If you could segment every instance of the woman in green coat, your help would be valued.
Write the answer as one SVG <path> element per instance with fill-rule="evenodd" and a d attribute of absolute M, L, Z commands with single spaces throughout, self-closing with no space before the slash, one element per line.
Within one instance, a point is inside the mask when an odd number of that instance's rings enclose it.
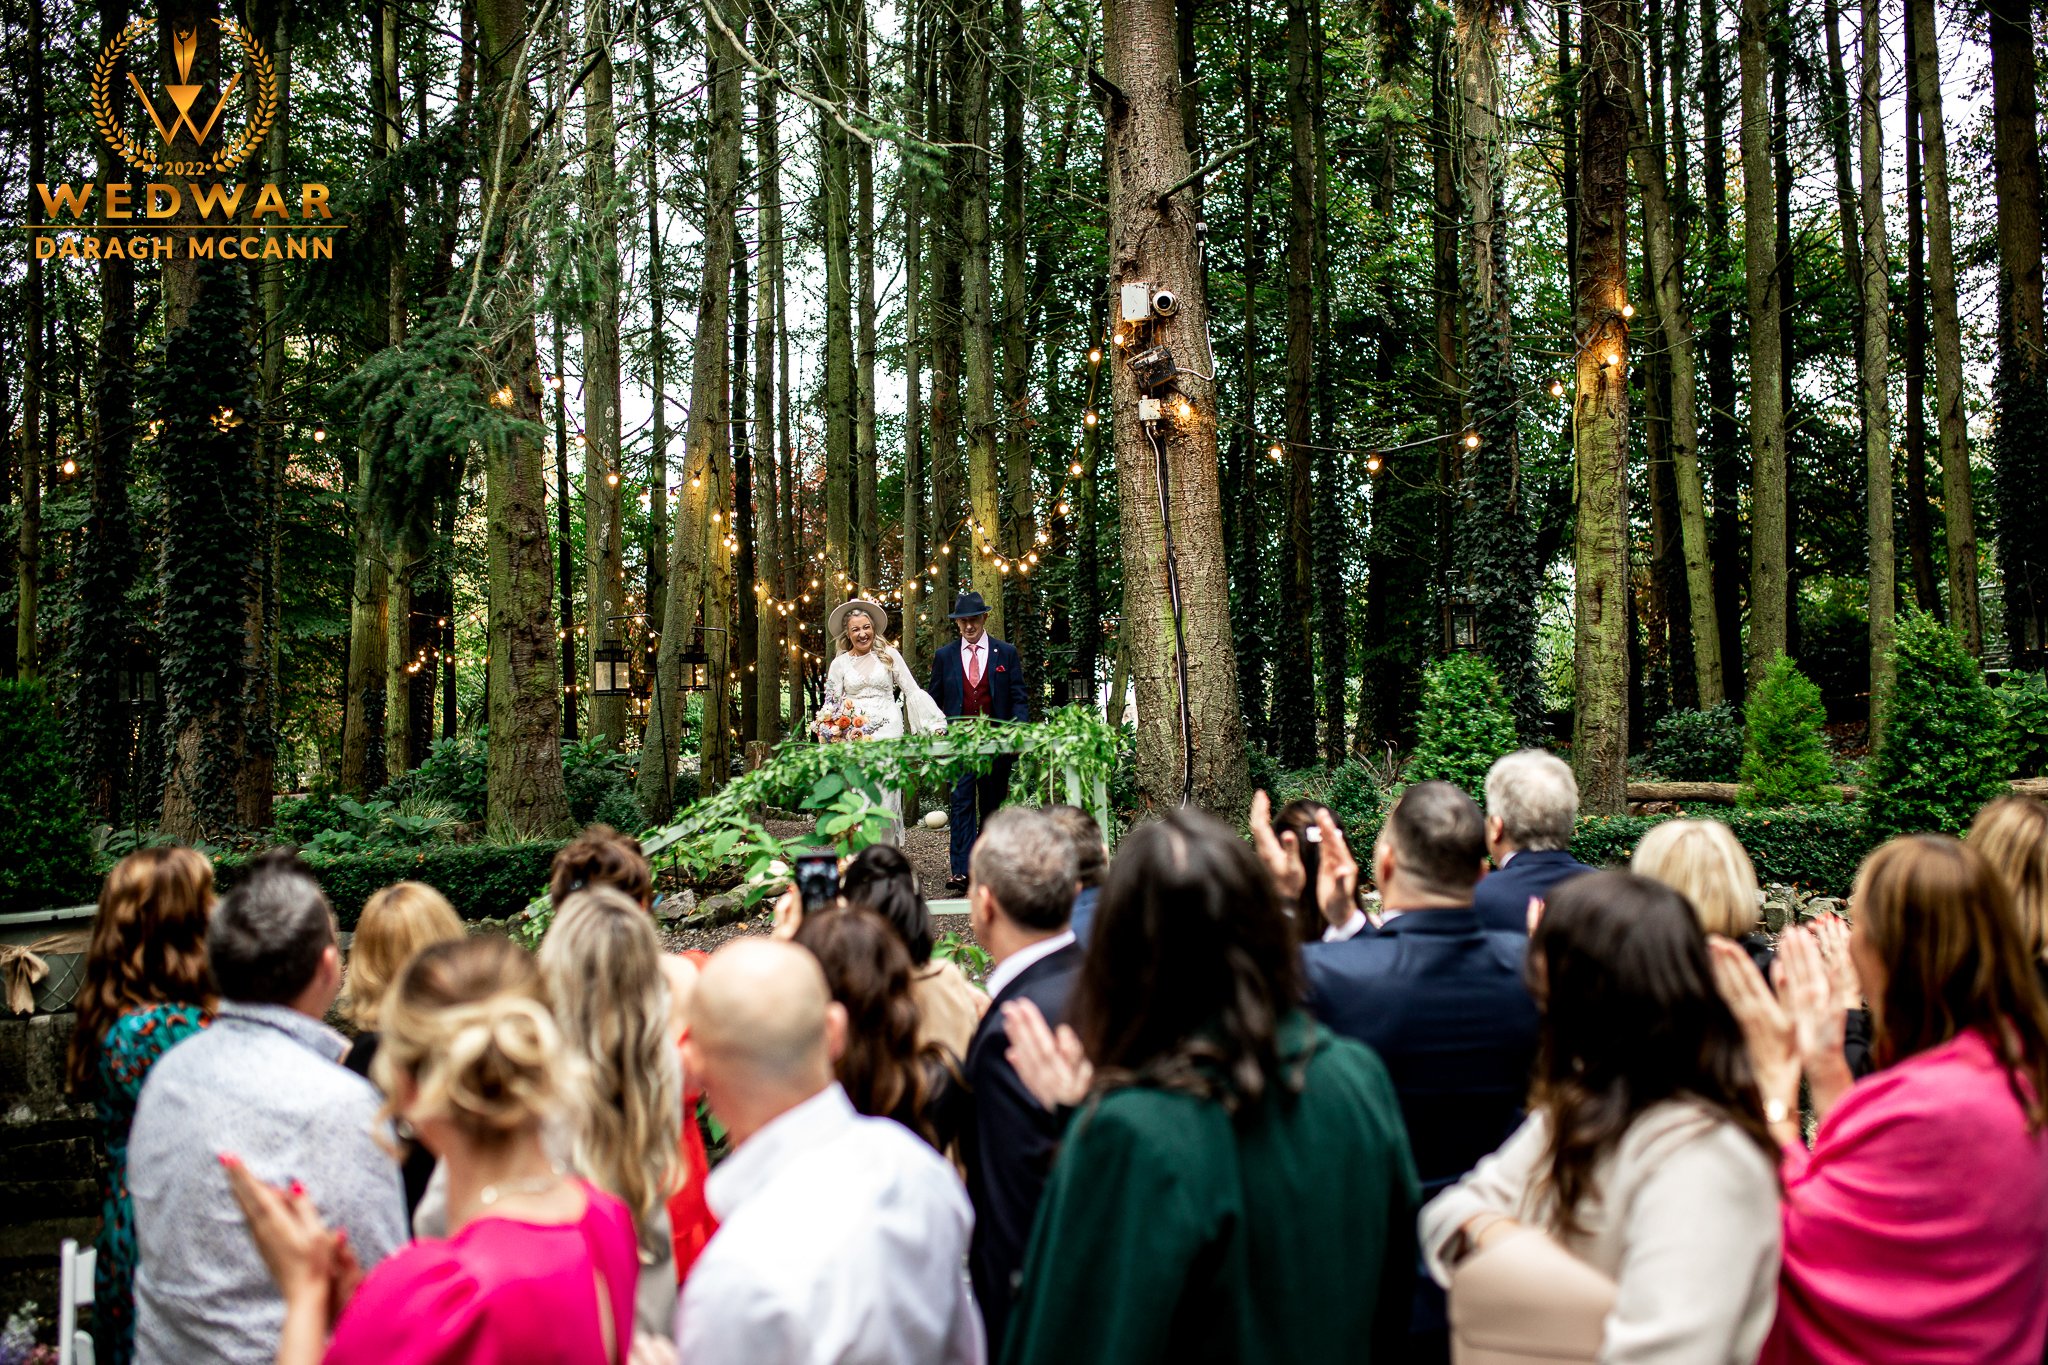
<path fill-rule="evenodd" d="M 1384 1066 L 1365 1046 L 1335 1037 L 1303 1013 L 1296 942 L 1266 870 L 1230 829 L 1202 814 L 1182 810 L 1137 830 L 1121 845 L 1100 898 L 1096 930 L 1074 1001 L 1079 1033 L 1062 1028 L 1056 1040 L 1029 1005 L 1006 1007 L 1013 1062 L 1041 1099 L 1078 1104 L 1038 1213 L 1002 1359 L 1009 1365 L 1167 1362 L 1296 1365 L 1397 1360 L 1405 1340 L 1414 1273 L 1414 1220 L 1418 1188 L 1397 1102 Z"/>

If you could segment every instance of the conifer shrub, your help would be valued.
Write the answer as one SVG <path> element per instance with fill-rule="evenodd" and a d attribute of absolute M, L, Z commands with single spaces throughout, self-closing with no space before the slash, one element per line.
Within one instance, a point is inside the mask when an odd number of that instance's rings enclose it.
<path fill-rule="evenodd" d="M 73 778 L 58 723 L 46 694 L 37 682 L 0 681 L 0 912 L 16 912 L 79 904 L 91 898 L 95 884 L 93 827 Z"/>
<path fill-rule="evenodd" d="M 1740 803 L 1754 809 L 1833 803 L 1839 799 L 1824 735 L 1825 711 L 1819 688 L 1799 670 L 1790 658 L 1781 653 L 1771 661 L 1748 700 L 1746 742 L 1741 771 Z"/>
<path fill-rule="evenodd" d="M 1961 834 L 1982 804 L 2006 789 L 2010 759 L 2006 717 L 1979 666 L 1955 632 L 1922 612 L 1901 618 L 1893 654 L 1896 682 L 1882 724 L 1880 745 L 1866 772 L 1873 835 L 1881 839 L 1908 832 L 1937 831 Z"/>
<path fill-rule="evenodd" d="M 1425 671 L 1422 700 L 1417 719 L 1417 744 L 1406 772 L 1408 782 L 1437 779 L 1451 782 L 1482 802 L 1485 774 L 1495 760 L 1519 747 L 1515 717 L 1491 663 L 1478 653 L 1457 653 L 1429 665 Z"/>

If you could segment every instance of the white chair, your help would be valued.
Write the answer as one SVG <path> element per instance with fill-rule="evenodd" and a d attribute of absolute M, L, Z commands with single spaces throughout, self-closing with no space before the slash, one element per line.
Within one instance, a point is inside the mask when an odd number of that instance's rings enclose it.
<path fill-rule="evenodd" d="M 80 1248 L 75 1240 L 66 1238 L 60 1245 L 60 1294 L 58 1328 L 58 1365 L 95 1365 L 95 1345 L 90 1333 L 78 1327 L 78 1308 L 94 1303 L 96 1263 L 96 1249 L 92 1247 Z"/>

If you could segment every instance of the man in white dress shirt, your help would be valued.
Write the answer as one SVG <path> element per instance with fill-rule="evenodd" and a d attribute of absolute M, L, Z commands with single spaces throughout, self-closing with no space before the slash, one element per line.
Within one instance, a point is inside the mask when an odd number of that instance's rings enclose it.
<path fill-rule="evenodd" d="M 983 1328 L 964 1270 L 973 1217 L 961 1182 L 944 1159 L 897 1122 L 858 1115 L 834 1078 L 833 1061 L 845 1044 L 845 1009 L 831 1000 L 822 971 L 806 949 L 757 937 L 728 943 L 707 961 L 692 996 L 684 1062 L 731 1136 L 735 1150 L 709 1177 L 705 1196 L 720 1225 L 688 1278 L 678 1312 L 678 1355 L 690 1365 L 983 1365 Z"/>

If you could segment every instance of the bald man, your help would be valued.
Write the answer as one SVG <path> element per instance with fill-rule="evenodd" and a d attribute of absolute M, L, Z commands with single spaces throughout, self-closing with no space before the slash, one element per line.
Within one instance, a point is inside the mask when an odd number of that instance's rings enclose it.
<path fill-rule="evenodd" d="M 684 1065 L 731 1136 L 734 1151 L 707 1179 L 706 1199 L 721 1225 L 690 1273 L 678 1312 L 678 1354 L 691 1365 L 983 1365 L 983 1327 L 964 1272 L 973 1216 L 957 1175 L 929 1146 L 892 1120 L 858 1115 L 834 1077 L 834 1060 L 845 1047 L 845 1009 L 831 999 L 822 970 L 807 950 L 787 942 L 748 937 L 724 945 L 704 964 L 691 997 Z"/>

